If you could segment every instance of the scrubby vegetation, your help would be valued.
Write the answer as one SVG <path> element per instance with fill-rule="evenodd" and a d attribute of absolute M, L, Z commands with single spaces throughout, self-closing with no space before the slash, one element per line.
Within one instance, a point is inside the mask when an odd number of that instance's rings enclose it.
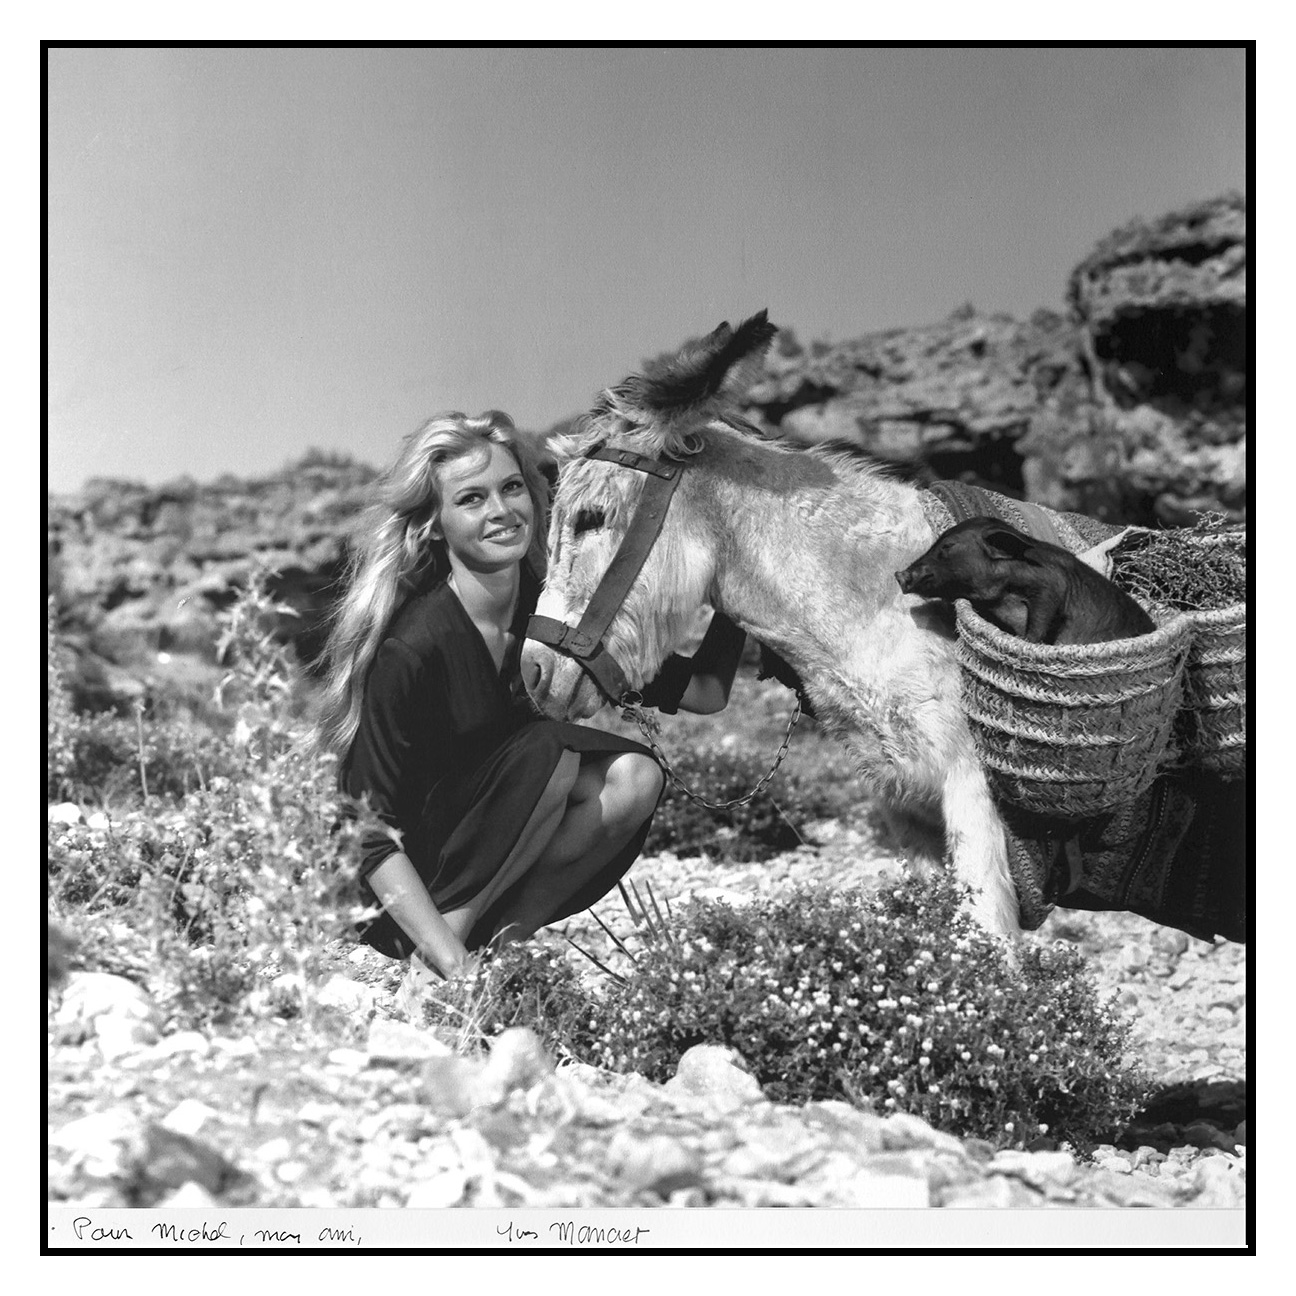
<path fill-rule="evenodd" d="M 764 791 L 744 804 L 725 809 L 709 809 L 684 794 L 668 781 L 645 846 L 646 853 L 705 854 L 720 861 L 739 862 L 763 860 L 804 843 L 804 825 L 839 815 L 858 794 L 850 779 L 827 780 L 781 770 L 772 791 Z M 705 745 L 671 752 L 671 762 L 678 777 L 689 789 L 704 789 L 705 800 L 721 805 L 743 797 L 767 772 L 770 757 Z"/>
<path fill-rule="evenodd" d="M 1006 965 L 1001 947 L 970 920 L 953 885 L 940 879 L 907 881 L 891 893 L 795 891 L 738 908 L 718 901 L 694 901 L 628 955 L 598 993 L 592 995 L 559 946 L 536 944 L 504 950 L 476 979 L 471 996 L 480 1029 L 488 1034 L 518 1024 L 533 1026 L 580 1060 L 665 1082 L 686 1050 L 699 1043 L 725 1044 L 740 1052 L 771 1099 L 792 1104 L 835 1097 L 918 1115 L 936 1127 L 1002 1144 L 1028 1144 L 1044 1136 L 1085 1148 L 1109 1135 L 1135 1113 L 1148 1093 L 1147 1081 L 1128 1054 L 1129 1027 L 1112 1004 L 1101 1001 L 1079 955 L 1066 946 L 1031 948 L 1015 969 Z M 444 1022 L 466 1013 L 461 991 L 448 991 L 431 1016 Z"/>
<path fill-rule="evenodd" d="M 1022 1145 L 1044 1135 L 1081 1146 L 1110 1134 L 1143 1098 L 1143 1082 L 1126 1057 L 1127 1026 L 1098 996 L 1077 955 L 1061 949 L 1032 948 L 1016 969 L 1004 966 L 1000 949 L 965 917 L 955 890 L 939 881 L 906 884 L 890 895 L 803 890 L 755 899 L 743 908 L 697 900 L 640 927 L 640 939 L 597 967 L 554 936 L 507 948 L 428 1000 L 431 1024 L 465 1048 L 482 1044 L 508 1025 L 532 1025 L 556 1051 L 606 1068 L 666 1080 L 688 1047 L 706 1041 L 736 1047 L 773 1100 L 795 1103 L 833 1097 L 915 1114 L 948 1131 Z M 364 901 L 355 877 L 359 825 L 341 814 L 331 759 L 314 749 L 294 665 L 269 631 L 277 613 L 262 584 L 253 584 L 225 609 L 220 650 L 228 669 L 211 716 L 157 706 L 123 716 L 82 716 L 71 707 L 62 676 L 62 649 L 50 615 L 47 791 L 60 806 L 48 825 L 48 910 L 75 933 L 79 966 L 124 974 L 144 983 L 173 1026 L 307 1017 L 314 1013 L 314 990 L 344 954 Z M 841 812 L 850 791 L 846 779 L 781 773 L 774 793 L 717 816 L 677 793 L 664 800 L 648 850 L 709 851 L 721 859 L 755 861 L 799 843 L 804 825 Z M 680 772 L 711 800 L 728 800 L 755 784 L 766 764 L 736 747 L 697 743 L 677 758 Z"/>
<path fill-rule="evenodd" d="M 287 704 L 294 684 L 291 662 L 263 625 L 276 611 L 261 585 L 253 585 L 226 611 L 220 650 L 229 667 L 218 704 L 229 723 L 223 734 L 192 718 L 76 714 L 71 708 L 60 672 L 61 649 L 51 629 L 49 642 L 48 783 L 51 796 L 75 798 L 85 812 L 51 818 L 46 845 L 49 913 L 76 932 L 82 964 L 143 979 L 173 1022 L 190 1025 L 235 1016 L 274 983 L 298 1009 L 309 1006 L 307 989 L 329 944 L 345 934 L 363 908 L 355 876 L 357 824 L 340 815 L 331 759 L 310 746 L 308 728 Z"/>

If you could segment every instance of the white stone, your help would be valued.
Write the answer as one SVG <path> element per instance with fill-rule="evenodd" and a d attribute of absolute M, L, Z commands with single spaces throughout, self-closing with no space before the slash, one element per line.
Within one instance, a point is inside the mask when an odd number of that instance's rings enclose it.
<path fill-rule="evenodd" d="M 215 1037 L 210 1041 L 213 1047 L 230 1057 L 248 1056 L 257 1053 L 257 1044 L 249 1037 L 241 1036 L 239 1037 Z"/>
<path fill-rule="evenodd" d="M 410 1191 L 405 1202 L 406 1208 L 441 1208 L 455 1206 L 463 1199 L 467 1185 L 467 1176 L 463 1169 L 449 1169 L 416 1183 Z"/>
<path fill-rule="evenodd" d="M 109 818 L 103 811 L 96 811 L 89 815 L 86 820 L 87 827 L 94 831 L 107 831 L 111 826 Z"/>
<path fill-rule="evenodd" d="M 529 1028 L 519 1027 L 505 1030 L 492 1042 L 488 1059 L 483 1072 L 484 1085 L 498 1085 L 504 1094 L 513 1089 L 527 1089 L 553 1072 L 553 1064 L 538 1036 Z"/>
<path fill-rule="evenodd" d="M 159 1058 L 184 1054 L 205 1057 L 211 1052 L 212 1047 L 210 1041 L 198 1031 L 179 1031 L 161 1038 L 153 1048 L 152 1053 Z"/>
<path fill-rule="evenodd" d="M 196 1135 L 207 1122 L 220 1115 L 215 1109 L 196 1099 L 188 1098 L 183 1100 L 164 1117 L 160 1123 L 166 1128 L 175 1132 L 191 1136 Z"/>
<path fill-rule="evenodd" d="M 149 1022 L 131 1019 L 114 1013 L 100 1015 L 94 1022 L 96 1041 L 104 1060 L 111 1061 L 148 1049 L 158 1041 L 157 1029 Z"/>
<path fill-rule="evenodd" d="M 74 971 L 69 975 L 55 1020 L 61 1023 L 91 1021 L 106 1015 L 158 1025 L 159 1013 L 150 996 L 137 984 L 123 977 L 97 972 Z"/>
<path fill-rule="evenodd" d="M 962 1142 L 954 1136 L 936 1129 L 920 1118 L 908 1113 L 897 1112 L 886 1117 L 881 1125 L 883 1147 L 887 1149 L 922 1148 L 932 1148 L 961 1156 L 965 1155 Z"/>
<path fill-rule="evenodd" d="M 64 802 L 47 806 L 47 822 L 69 825 L 81 822 L 81 809 L 72 802 Z"/>
<path fill-rule="evenodd" d="M 119 1174 L 127 1163 L 142 1157 L 145 1144 L 144 1123 L 129 1111 L 115 1109 L 90 1115 L 71 1122 L 50 1136 L 50 1147 L 72 1154 L 73 1166 L 83 1174 L 93 1178 L 111 1178 Z"/>
<path fill-rule="evenodd" d="M 696 1045 L 681 1057 L 675 1076 L 663 1086 L 663 1091 L 674 1100 L 682 1099 L 691 1104 L 701 1103 L 718 1111 L 732 1111 L 749 1104 L 766 1101 L 758 1081 L 745 1070 L 740 1056 L 735 1050 L 715 1045 Z"/>
<path fill-rule="evenodd" d="M 158 1204 L 160 1208 L 173 1209 L 209 1209 L 218 1206 L 216 1198 L 201 1185 L 193 1180 L 188 1180 L 177 1188 Z"/>
<path fill-rule="evenodd" d="M 369 1056 L 366 1052 L 349 1048 L 342 1047 L 331 1050 L 328 1056 L 329 1065 L 348 1071 L 358 1071 L 362 1069 L 368 1064 Z"/>
<path fill-rule="evenodd" d="M 374 1009 L 376 995 L 372 987 L 335 973 L 325 984 L 318 993 L 317 1001 L 321 1006 L 338 1008 L 347 1012 L 371 1013 Z"/>
<path fill-rule="evenodd" d="M 286 1160 L 292 1153 L 292 1145 L 286 1137 L 279 1136 L 269 1140 L 258 1148 L 255 1154 L 258 1160 L 269 1163 Z"/>
<path fill-rule="evenodd" d="M 376 1016 L 370 1026 L 366 1046 L 371 1058 L 378 1061 L 423 1061 L 432 1057 L 448 1055 L 453 1051 L 430 1031 L 408 1023 Z"/>

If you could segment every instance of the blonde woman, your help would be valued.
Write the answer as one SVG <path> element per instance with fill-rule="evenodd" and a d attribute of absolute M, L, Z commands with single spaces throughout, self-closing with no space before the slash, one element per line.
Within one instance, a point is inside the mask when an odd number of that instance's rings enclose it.
<path fill-rule="evenodd" d="M 491 410 L 475 419 L 456 412 L 436 416 L 407 439 L 397 460 L 378 482 L 378 499 L 360 529 L 347 587 L 328 646 L 322 737 L 339 754 L 342 791 L 371 805 L 392 831 L 367 838 L 362 872 L 383 913 L 360 934 L 371 946 L 394 958 L 416 958 L 446 977 L 458 973 L 472 949 L 529 937 L 539 928 L 588 907 L 612 889 L 639 854 L 663 786 L 662 772 L 647 747 L 593 728 L 541 719 L 528 700 L 519 673 L 520 648 L 543 576 L 547 486 L 532 445 L 505 414 Z M 714 709 L 724 704 L 742 646 L 742 634 L 719 630 L 695 669 L 671 667 L 674 695 L 654 699 L 664 708 Z"/>

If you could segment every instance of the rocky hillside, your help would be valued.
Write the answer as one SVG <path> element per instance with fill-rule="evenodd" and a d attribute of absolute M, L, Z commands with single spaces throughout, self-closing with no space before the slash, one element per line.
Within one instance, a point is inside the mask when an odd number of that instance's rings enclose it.
<path fill-rule="evenodd" d="M 939 324 L 883 331 L 842 343 L 801 345 L 789 328 L 781 334 L 749 396 L 746 415 L 764 428 L 809 443 L 838 438 L 893 463 L 914 479 L 961 478 L 1045 504 L 1115 521 L 1181 526 L 1207 510 L 1245 521 L 1248 339 L 1245 202 L 1239 195 L 1227 195 L 1148 222 L 1134 221 L 1103 240 L 1069 276 L 1066 316 L 1041 309 L 1025 322 L 964 307 Z M 345 559 L 345 535 L 364 503 L 373 468 L 314 453 L 271 477 L 249 480 L 227 476 L 202 487 L 188 478 L 156 488 L 118 480 L 92 480 L 76 496 L 50 499 L 48 513 L 49 580 L 58 626 L 77 654 L 76 694 L 84 706 L 118 705 L 165 683 L 204 680 L 214 669 L 214 614 L 257 566 L 273 569 L 272 592 L 298 614 L 281 625 L 309 666 L 323 645 L 323 622 Z"/>
<path fill-rule="evenodd" d="M 1233 521 L 1245 521 L 1248 346 L 1246 210 L 1242 197 L 1232 194 L 1170 214 L 1151 224 L 1134 221 L 1105 238 L 1069 276 L 1067 317 L 1042 309 L 1024 323 L 1003 315 L 983 316 L 966 306 L 938 325 L 887 331 L 831 346 L 816 344 L 806 350 L 786 331 L 766 363 L 766 378 L 750 390 L 750 418 L 800 441 L 844 439 L 921 477 L 964 478 L 1044 504 L 1117 522 L 1188 525 L 1202 512 L 1221 512 Z"/>

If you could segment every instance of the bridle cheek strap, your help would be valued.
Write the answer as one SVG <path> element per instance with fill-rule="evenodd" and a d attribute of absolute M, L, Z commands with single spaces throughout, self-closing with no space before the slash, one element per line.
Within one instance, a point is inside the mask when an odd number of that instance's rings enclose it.
<path fill-rule="evenodd" d="M 586 458 L 606 460 L 645 473 L 645 484 L 630 524 L 608 568 L 576 628 L 550 617 L 533 615 L 528 622 L 527 637 L 577 660 L 607 699 L 616 705 L 631 689 L 623 672 L 602 641 L 610 624 L 620 610 L 631 587 L 642 568 L 662 528 L 672 498 L 680 480 L 683 465 L 654 459 L 631 451 L 600 445 L 587 452 Z"/>

